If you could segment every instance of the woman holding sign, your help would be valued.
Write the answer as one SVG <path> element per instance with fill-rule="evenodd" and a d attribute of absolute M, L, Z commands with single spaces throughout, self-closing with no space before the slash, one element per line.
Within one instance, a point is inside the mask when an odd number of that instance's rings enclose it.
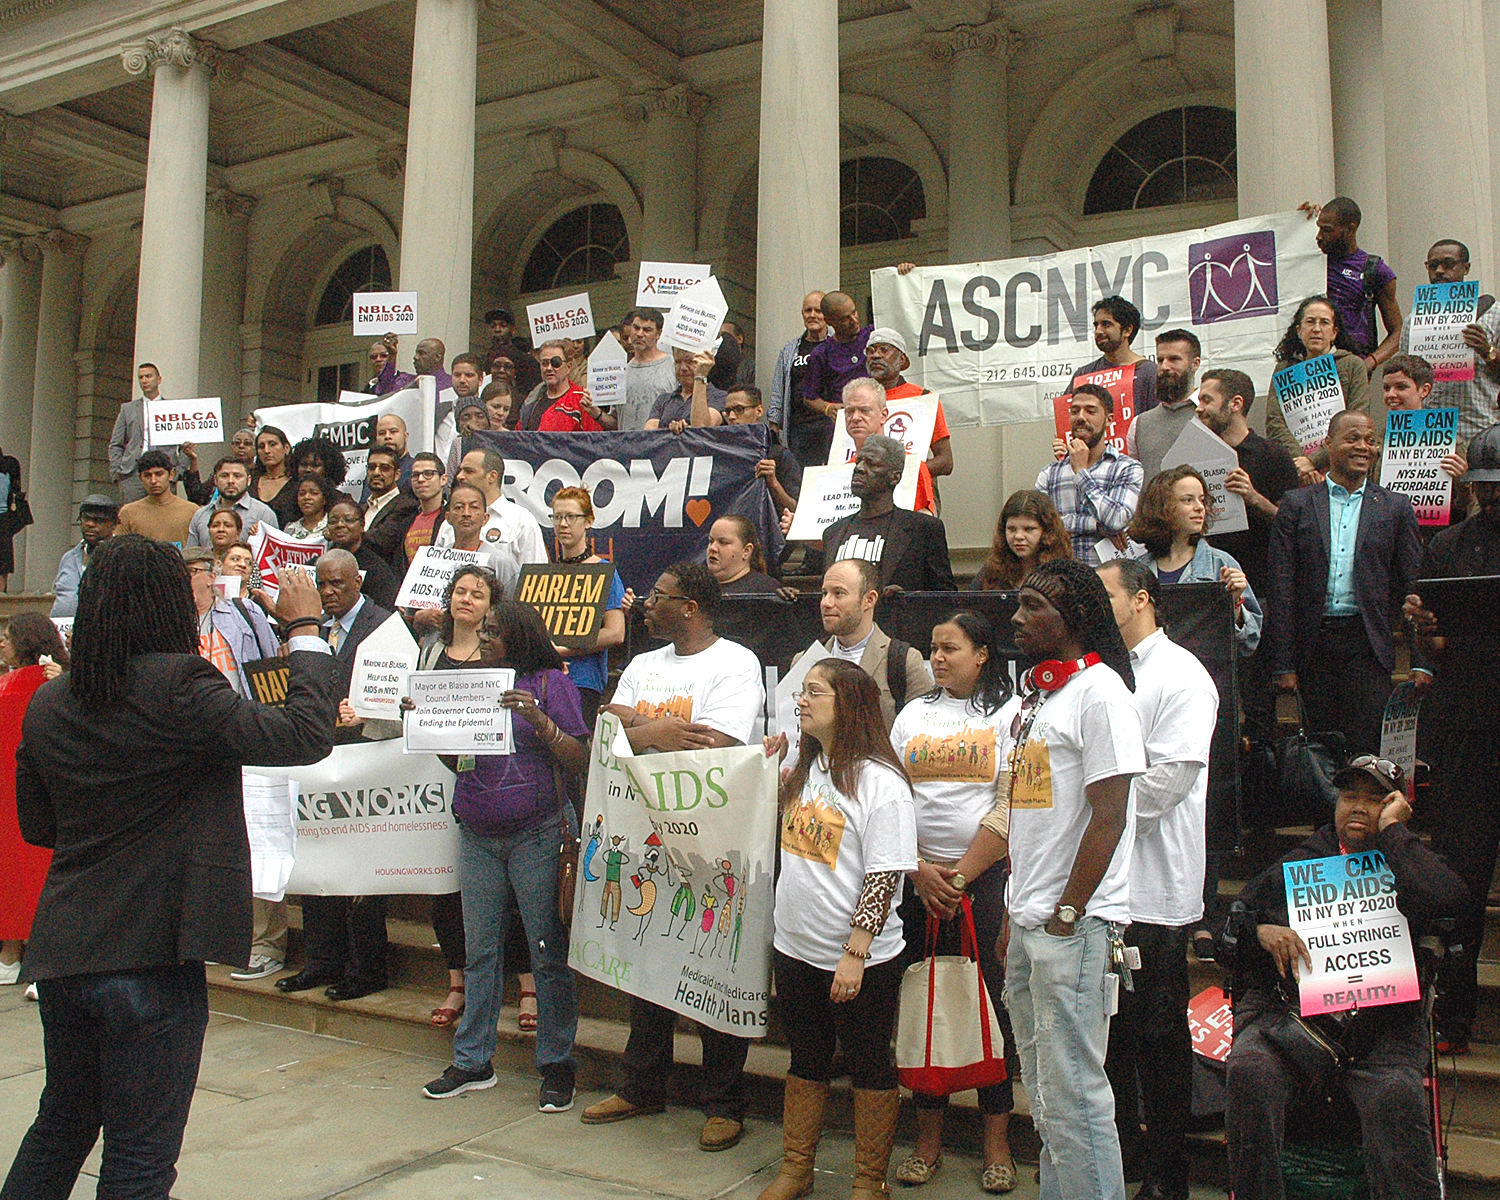
<path fill-rule="evenodd" d="M 1293 320 L 1275 351 L 1274 372 L 1327 355 L 1331 355 L 1343 396 L 1345 410 L 1369 411 L 1369 377 L 1362 358 L 1353 350 L 1332 303 L 1326 295 L 1315 295 L 1303 301 L 1296 310 Z M 1274 379 L 1267 398 L 1266 432 L 1268 437 L 1282 445 L 1294 459 L 1303 486 L 1321 481 L 1329 463 L 1327 453 L 1322 444 L 1325 430 L 1319 430 L 1306 444 L 1313 447 L 1310 453 L 1292 432 L 1283 410 L 1283 403 Z"/>
<path fill-rule="evenodd" d="M 565 663 L 565 670 L 579 690 L 585 724 L 592 730 L 603 690 L 608 679 L 608 650 L 623 645 L 625 634 L 624 604 L 626 592 L 617 570 L 611 578 L 602 624 L 593 651 L 555 646 Z M 595 519 L 590 492 L 584 487 L 564 487 L 555 494 L 551 505 L 555 545 L 555 562 L 562 564 L 595 564 L 606 560 L 592 551 L 588 536 Z"/>
<path fill-rule="evenodd" d="M 775 903 L 775 979 L 792 1055 L 785 1090 L 783 1126 L 784 1157 L 780 1173 L 758 1200 L 793 1200 L 811 1190 L 815 1152 L 822 1131 L 834 1050 L 841 1043 L 853 1087 L 855 1127 L 855 1200 L 889 1195 L 886 1173 L 895 1138 L 899 1093 L 891 1048 L 901 978 L 902 926 L 888 920 L 903 874 L 918 869 L 916 821 L 911 784 L 886 735 L 876 683 L 854 663 L 829 658 L 811 667 L 797 699 L 801 739 L 798 761 L 783 777 L 781 789 L 780 871 Z M 767 754 L 788 752 L 785 733 L 765 740 Z"/>

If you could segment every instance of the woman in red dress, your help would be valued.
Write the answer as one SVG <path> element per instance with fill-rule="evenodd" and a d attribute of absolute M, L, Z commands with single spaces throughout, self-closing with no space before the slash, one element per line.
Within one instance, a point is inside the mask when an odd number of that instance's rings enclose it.
<path fill-rule="evenodd" d="M 38 900 L 51 861 L 51 852 L 25 843 L 20 836 L 16 807 L 16 750 L 21 738 L 22 721 L 34 692 L 47 680 L 61 674 L 69 659 L 58 630 L 46 615 L 27 612 L 13 617 L 0 641 L 0 659 L 11 670 L 0 679 L 0 985 L 16 984 L 19 975 L 22 946 L 29 936 Z"/>

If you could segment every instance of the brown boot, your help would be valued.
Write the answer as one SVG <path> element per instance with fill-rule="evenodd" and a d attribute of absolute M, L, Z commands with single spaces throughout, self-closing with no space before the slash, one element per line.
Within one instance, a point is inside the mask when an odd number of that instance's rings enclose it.
<path fill-rule="evenodd" d="M 813 1189 L 815 1153 L 822 1131 L 825 1108 L 829 1088 L 827 1083 L 819 1083 L 788 1075 L 785 1083 L 783 1127 L 784 1158 L 778 1175 L 760 1195 L 757 1200 L 797 1200 Z"/>
<path fill-rule="evenodd" d="M 899 1106 L 899 1089 L 882 1090 L 854 1089 L 855 1135 L 855 1170 L 851 1200 L 873 1200 L 891 1195 L 886 1179 L 888 1166 L 894 1144 Z"/>

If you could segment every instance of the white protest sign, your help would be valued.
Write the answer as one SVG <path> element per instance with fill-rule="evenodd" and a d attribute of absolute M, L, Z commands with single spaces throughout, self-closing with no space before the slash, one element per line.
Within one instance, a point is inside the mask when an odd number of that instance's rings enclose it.
<path fill-rule="evenodd" d="M 936 419 L 938 396 L 931 393 L 898 401 L 887 401 L 887 416 L 882 433 L 902 443 L 908 456 L 916 456 L 919 462 L 926 459 L 930 451 Z M 836 415 L 834 435 L 831 444 L 828 463 L 852 462 L 855 454 L 854 442 L 846 427 L 844 411 L 841 406 Z"/>
<path fill-rule="evenodd" d="M 787 537 L 794 541 L 819 541 L 825 529 L 836 521 L 859 511 L 861 501 L 853 496 L 850 487 L 853 464 L 805 468 L 798 502 Z"/>
<path fill-rule="evenodd" d="M 229 576 L 217 576 L 214 580 L 212 586 L 215 592 L 226 600 L 233 600 L 240 597 L 245 582 L 240 576 L 233 575 Z"/>
<path fill-rule="evenodd" d="M 1406 795 L 1409 801 L 1415 800 L 1415 774 L 1418 722 L 1423 699 L 1423 691 L 1414 681 L 1409 680 L 1395 686 L 1384 708 L 1379 752 L 1381 757 L 1401 767 L 1404 773 Z"/>
<path fill-rule="evenodd" d="M 1407 319 L 1410 353 L 1424 358 L 1432 367 L 1437 381 L 1465 381 L 1473 379 L 1475 370 L 1474 351 L 1463 339 L 1464 328 L 1477 320 L 1480 285 L 1475 279 L 1457 282 L 1419 285 L 1415 288 L 1412 312 Z"/>
<path fill-rule="evenodd" d="M 1454 479 L 1441 465 L 1442 459 L 1456 450 L 1459 410 L 1452 408 L 1419 410 L 1396 410 L 1388 412 L 1380 477 L 1381 485 L 1410 499 L 1421 526 L 1442 526 L 1450 523 Z"/>
<path fill-rule="evenodd" d="M 1203 476 L 1214 517 L 1211 526 L 1211 533 L 1228 533 L 1248 530 L 1249 524 L 1245 502 L 1242 496 L 1228 491 L 1224 485 L 1228 475 L 1239 467 L 1237 451 L 1195 417 L 1186 425 L 1162 460 L 1161 470 L 1185 464 L 1193 466 Z"/>
<path fill-rule="evenodd" d="M 279 571 L 285 566 L 301 566 L 309 570 L 326 549 L 326 543 L 320 538 L 299 539 L 272 528 L 263 521 L 249 541 L 253 557 L 251 570 L 259 576 L 262 586 L 274 602 L 279 595 Z"/>
<path fill-rule="evenodd" d="M 623 346 L 612 333 L 606 333 L 590 355 L 588 361 L 588 388 L 595 406 L 606 407 L 623 402 L 626 398 L 625 379 L 628 355 Z"/>
<path fill-rule="evenodd" d="M 1297 962 L 1300 1012 L 1305 1016 L 1419 1000 L 1420 992 L 1407 920 L 1397 907 L 1396 877 L 1380 851 L 1367 852 L 1283 863 L 1285 895 L 1291 926 L 1308 946 L 1313 965 L 1310 972 Z"/>
<path fill-rule="evenodd" d="M 395 600 L 396 608 L 439 609 L 443 608 L 443 595 L 454 571 L 462 565 L 488 566 L 479 552 L 459 550 L 451 547 L 426 546 L 419 549 L 405 575 Z"/>
<path fill-rule="evenodd" d="M 357 716 L 368 719 L 400 720 L 400 702 L 408 674 L 416 669 L 419 651 L 400 613 L 393 613 L 357 646 L 348 696 L 352 709 Z"/>
<path fill-rule="evenodd" d="M 382 335 L 388 332 L 403 333 L 415 333 L 417 329 L 417 292 L 355 292 L 351 298 L 353 311 L 352 332 L 353 336 Z"/>
<path fill-rule="evenodd" d="M 631 757 L 617 716 L 601 712 L 591 758 L 569 955 L 570 965 L 581 974 L 684 1015 L 719 1031 L 753 1039 L 765 1035 L 768 1008 L 777 816 L 777 761 L 764 755 L 759 745 Z"/>
<path fill-rule="evenodd" d="M 499 705 L 501 694 L 514 687 L 515 671 L 508 668 L 415 672 L 407 676 L 406 693 L 417 707 L 405 713 L 405 745 L 409 752 L 420 752 L 506 755 L 514 752 L 511 710 Z"/>
<path fill-rule="evenodd" d="M 545 340 L 562 337 L 581 338 L 592 336 L 595 330 L 589 294 L 585 292 L 571 295 L 527 306 L 527 315 L 534 343 L 539 346 Z"/>
<path fill-rule="evenodd" d="M 242 771 L 243 808 L 251 856 L 252 893 L 261 900 L 278 901 L 283 899 L 286 885 L 294 866 L 297 840 L 296 833 L 297 787 L 295 780 L 285 777 L 260 775 L 247 769 Z"/>
<path fill-rule="evenodd" d="M 358 392 L 347 390 L 340 390 L 337 403 L 347 405 L 363 405 L 379 398 L 375 394 Z"/>
<path fill-rule="evenodd" d="M 196 443 L 211 443 L 223 440 L 221 401 L 219 397 L 180 400 L 164 399 L 146 400 L 144 404 L 145 445 L 152 448 L 180 445 L 185 442 Z"/>
<path fill-rule="evenodd" d="M 1145 546 L 1127 538 L 1126 547 L 1123 551 L 1119 549 L 1111 538 L 1101 538 L 1095 544 L 1095 552 L 1101 564 L 1121 559 L 1137 559 L 1146 557 L 1148 553 Z"/>
<path fill-rule="evenodd" d="M 434 382 L 430 376 L 422 376 L 412 386 L 376 399 L 354 404 L 357 393 L 343 392 L 340 404 L 317 403 L 275 406 L 254 410 L 258 429 L 269 425 L 283 430 L 293 444 L 308 437 L 325 436 L 334 441 L 344 455 L 347 468 L 343 488 L 357 495 L 364 480 L 366 456 L 375 439 L 376 426 L 380 417 L 390 413 L 401 417 L 409 430 L 408 452 L 431 451 L 436 427 Z"/>
<path fill-rule="evenodd" d="M 821 642 L 815 641 L 792 665 L 786 675 L 778 681 L 775 690 L 775 709 L 776 727 L 770 733 L 785 733 L 788 741 L 788 751 L 783 762 L 789 766 L 797 762 L 800 744 L 800 725 L 794 693 L 802 688 L 808 671 L 814 664 L 832 656 Z"/>
<path fill-rule="evenodd" d="M 714 347 L 720 338 L 722 324 L 728 314 L 728 306 L 716 277 L 709 276 L 685 288 L 677 295 L 670 311 L 666 314 L 658 347 L 669 350 L 678 349 L 695 353 Z"/>
<path fill-rule="evenodd" d="M 646 261 L 640 264 L 635 305 L 663 310 L 670 308 L 675 297 L 685 289 L 711 275 L 711 266 L 691 264 Z"/>
<path fill-rule="evenodd" d="M 1272 386 L 1280 402 L 1284 419 L 1293 437 L 1308 455 L 1323 447 L 1331 419 L 1346 407 L 1346 401 L 1332 354 L 1326 354 L 1286 367 L 1272 376 Z"/>
<path fill-rule="evenodd" d="M 58 631 L 65 644 L 66 644 L 73 630 L 75 617 L 51 617 L 50 619 Z"/>

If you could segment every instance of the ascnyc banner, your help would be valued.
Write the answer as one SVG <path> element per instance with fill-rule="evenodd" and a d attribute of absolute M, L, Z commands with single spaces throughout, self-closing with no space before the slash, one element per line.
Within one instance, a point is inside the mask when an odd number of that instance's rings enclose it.
<path fill-rule="evenodd" d="M 994 425 L 1051 418 L 1050 399 L 1065 390 L 1074 371 L 1098 357 L 1092 334 L 1091 305 L 1104 296 L 1121 294 L 1142 310 L 1144 327 L 1132 346 L 1151 358 L 1155 333 L 1174 327 L 1190 328 L 1204 344 L 1204 367 L 1233 367 L 1251 375 L 1262 394 L 1268 383 L 1275 345 L 1300 300 L 1326 289 L 1326 261 L 1315 245 L 1316 226 L 1298 211 L 1233 222 L 1208 228 L 1000 262 L 921 267 L 902 277 L 891 267 L 871 272 L 875 322 L 903 332 L 913 361 L 907 377 L 942 395 L 948 425 Z"/>
<path fill-rule="evenodd" d="M 431 451 L 435 427 L 435 392 L 433 378 L 423 375 L 414 386 L 362 404 L 342 404 L 313 403 L 260 408 L 254 412 L 258 427 L 269 425 L 282 429 L 293 444 L 312 436 L 327 436 L 342 450 L 348 467 L 344 487 L 356 494 L 364 480 L 366 455 L 375 442 L 375 427 L 380 416 L 391 413 L 401 416 L 407 426 L 409 437 L 408 452 Z"/>
<path fill-rule="evenodd" d="M 763 425 L 684 430 L 682 434 L 659 431 L 622 433 L 569 433 L 478 431 L 465 437 L 462 448 L 492 447 L 505 457 L 504 495 L 527 509 L 547 528 L 550 523 L 550 498 L 560 487 L 582 485 L 591 491 L 596 518 L 592 533 L 597 552 L 614 562 L 626 585 L 645 595 L 662 569 L 677 561 L 702 559 L 712 521 L 732 513 L 746 516 L 759 531 L 767 558 L 780 553 L 784 541 L 765 482 L 755 476 L 755 463 L 768 453 L 769 429 Z"/>
<path fill-rule="evenodd" d="M 631 756 L 617 717 L 602 713 L 593 743 L 570 947 L 570 965 L 584 975 L 725 1032 L 746 1037 L 764 1037 L 768 1012 L 777 813 L 777 762 L 758 746 Z"/>

